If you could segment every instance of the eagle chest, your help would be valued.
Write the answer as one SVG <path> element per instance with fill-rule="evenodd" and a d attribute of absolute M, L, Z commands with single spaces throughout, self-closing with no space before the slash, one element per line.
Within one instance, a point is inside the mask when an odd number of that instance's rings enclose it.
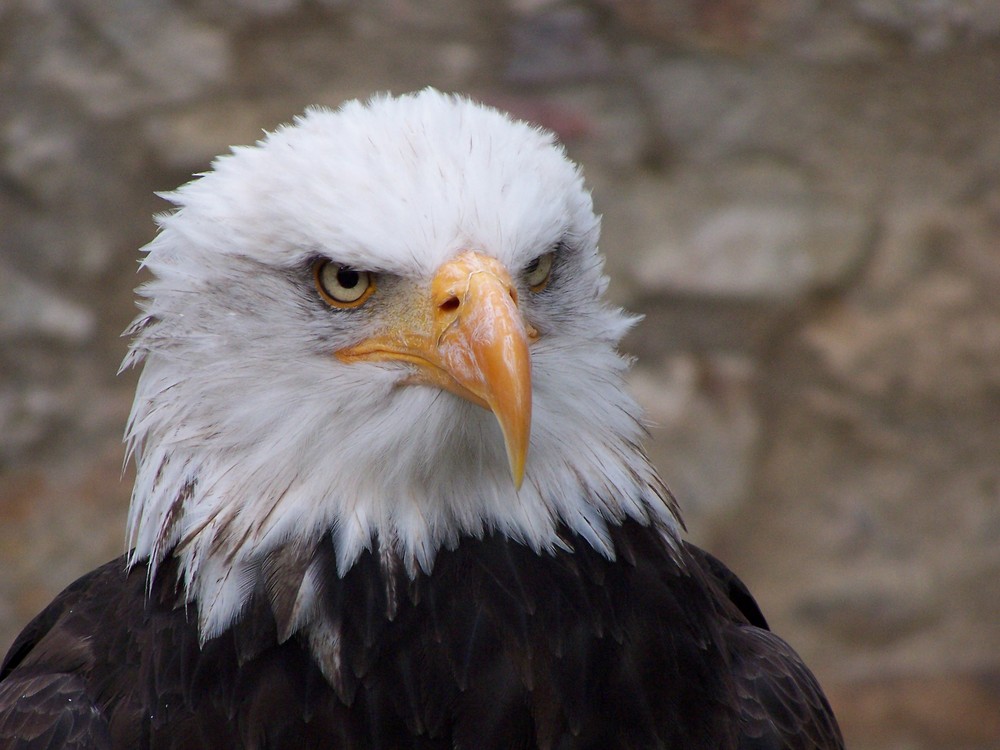
<path fill-rule="evenodd" d="M 708 617 L 699 615 L 698 601 L 711 608 L 699 581 L 673 565 L 652 529 L 623 527 L 618 533 L 622 559 L 610 562 L 582 542 L 570 552 L 539 553 L 499 536 L 464 540 L 454 549 L 440 552 L 432 573 L 409 578 L 399 566 L 388 566 L 367 552 L 344 577 L 336 576 L 332 554 L 313 620 L 301 631 L 278 645 L 274 615 L 252 610 L 230 632 L 189 653 L 195 667 L 186 669 L 188 699 L 202 707 L 216 704 L 220 718 L 255 714 L 253 723 L 276 733 L 261 746 L 281 746 L 291 732 L 297 739 L 343 737 L 343 747 L 406 746 L 431 747 L 609 747 L 706 746 L 726 716 L 723 657 Z M 215 666 L 199 675 L 199 662 Z M 266 607 L 265 597 L 257 597 L 255 607 Z M 276 715 L 261 723 L 260 712 Z"/>

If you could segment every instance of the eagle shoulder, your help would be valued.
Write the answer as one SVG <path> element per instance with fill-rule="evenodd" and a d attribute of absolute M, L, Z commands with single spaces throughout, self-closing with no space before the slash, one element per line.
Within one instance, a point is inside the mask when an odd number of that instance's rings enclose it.
<path fill-rule="evenodd" d="M 82 577 L 72 584 L 27 625 L 11 646 L 0 667 L 0 744 L 12 750 L 41 750 L 49 748 L 99 749 L 112 747 L 108 717 L 93 698 L 88 678 L 98 660 L 100 633 L 107 632 L 106 610 L 94 606 L 110 592 L 112 599 L 104 601 L 114 610 L 125 568 L 124 559 L 117 559 Z"/>
<path fill-rule="evenodd" d="M 815 677 L 795 651 L 783 640 L 772 632 L 758 604 L 745 584 L 719 559 L 690 543 L 685 543 L 684 547 L 692 562 L 704 572 L 717 597 L 732 608 L 723 629 L 740 727 L 739 750 L 843 750 L 844 741 L 833 712 Z"/>

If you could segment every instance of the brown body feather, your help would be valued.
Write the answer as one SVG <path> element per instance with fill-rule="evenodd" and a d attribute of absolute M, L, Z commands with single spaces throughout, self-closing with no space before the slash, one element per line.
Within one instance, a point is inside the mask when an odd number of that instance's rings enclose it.
<path fill-rule="evenodd" d="M 500 535 L 463 539 L 455 549 L 440 551 L 432 574 L 408 578 L 402 565 L 385 563 L 392 555 L 366 553 L 343 578 L 337 576 L 333 546 L 326 538 L 312 555 L 320 575 L 322 613 L 290 636 L 291 599 L 259 590 L 237 625 L 200 647 L 194 605 L 184 605 L 173 559 L 163 562 L 147 598 L 145 566 L 126 571 L 120 558 L 74 583 L 28 626 L 11 648 L 0 672 L 0 747 L 7 748 L 499 748 L 596 749 L 633 748 L 834 749 L 843 747 L 834 717 L 813 676 L 789 647 L 770 632 L 750 593 L 723 564 L 693 546 L 671 549 L 655 529 L 629 523 L 612 530 L 618 560 L 609 562 L 577 537 L 564 536 L 572 550 L 540 555 Z M 283 586 L 281 566 L 268 573 L 269 588 Z M 288 577 L 301 584 L 301 569 Z"/>

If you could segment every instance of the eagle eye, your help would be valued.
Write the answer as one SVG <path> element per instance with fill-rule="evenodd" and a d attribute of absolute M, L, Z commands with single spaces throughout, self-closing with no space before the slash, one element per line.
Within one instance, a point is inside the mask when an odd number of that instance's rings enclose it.
<path fill-rule="evenodd" d="M 542 291 L 548 283 L 550 278 L 553 263 L 554 253 L 548 252 L 532 260 L 524 269 L 524 278 L 531 291 L 536 293 Z"/>
<path fill-rule="evenodd" d="M 376 289 L 375 276 L 372 272 L 358 270 L 346 265 L 327 260 L 322 260 L 315 263 L 313 270 L 315 284 L 318 292 L 327 303 L 336 308 L 343 309 L 358 307 L 366 302 Z"/>

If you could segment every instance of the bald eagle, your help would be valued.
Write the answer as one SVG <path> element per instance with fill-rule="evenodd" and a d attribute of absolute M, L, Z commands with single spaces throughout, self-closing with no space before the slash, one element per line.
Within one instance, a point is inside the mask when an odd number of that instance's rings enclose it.
<path fill-rule="evenodd" d="M 160 232 L 144 251 L 151 280 L 139 289 L 141 311 L 123 367 L 143 366 L 125 436 L 137 470 L 128 523 L 131 552 L 73 583 L 17 637 L 0 669 L 0 744 L 5 748 L 741 748 L 842 748 L 835 718 L 813 675 L 788 645 L 772 633 L 747 588 L 717 559 L 683 540 L 676 505 L 641 448 L 644 432 L 639 409 L 622 384 L 629 364 L 616 345 L 637 319 L 606 303 L 596 215 L 580 174 L 551 134 L 461 97 L 429 91 L 346 104 L 336 111 L 314 109 L 257 143 L 215 160 L 212 171 L 167 196 L 177 208 L 159 218 Z"/>

